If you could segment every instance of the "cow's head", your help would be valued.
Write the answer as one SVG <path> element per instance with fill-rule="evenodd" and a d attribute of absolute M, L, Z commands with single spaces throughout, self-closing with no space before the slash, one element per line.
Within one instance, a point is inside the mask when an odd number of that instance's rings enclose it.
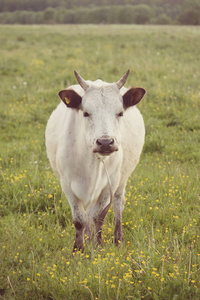
<path fill-rule="evenodd" d="M 66 89 L 59 92 L 60 97 L 67 107 L 75 110 L 82 115 L 83 120 L 83 124 L 79 124 L 84 128 L 84 132 L 86 135 L 86 139 L 93 152 L 104 156 L 108 156 L 115 151 L 118 151 L 121 138 L 121 133 L 120 126 L 123 121 L 123 117 L 126 113 L 126 110 L 140 102 L 145 93 L 144 88 L 131 88 L 124 93 L 120 93 L 120 90 L 125 83 L 129 74 L 129 69 L 117 83 L 108 84 L 100 81 L 103 84 L 87 83 L 75 70 L 75 75 L 78 82 L 84 91 L 83 95 L 81 95 L 72 89 Z"/>

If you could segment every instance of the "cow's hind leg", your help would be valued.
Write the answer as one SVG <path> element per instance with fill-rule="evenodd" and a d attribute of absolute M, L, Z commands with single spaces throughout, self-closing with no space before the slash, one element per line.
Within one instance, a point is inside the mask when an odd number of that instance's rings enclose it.
<path fill-rule="evenodd" d="M 124 209 L 125 199 L 125 186 L 123 185 L 119 187 L 115 193 L 113 201 L 113 208 L 115 216 L 115 226 L 114 237 L 114 241 L 115 245 L 117 245 L 121 242 L 123 242 L 123 238 L 122 221 L 122 214 Z"/>

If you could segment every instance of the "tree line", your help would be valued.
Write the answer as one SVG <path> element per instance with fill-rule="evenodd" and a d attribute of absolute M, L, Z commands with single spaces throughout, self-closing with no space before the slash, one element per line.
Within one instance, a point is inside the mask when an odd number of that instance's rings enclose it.
<path fill-rule="evenodd" d="M 85 24 L 89 23 L 96 24 L 102 23 L 109 24 L 171 24 L 196 25 L 200 25 L 200 0 L 42 0 L 0 0 L 0 23 L 3 24 L 57 24 Z"/>

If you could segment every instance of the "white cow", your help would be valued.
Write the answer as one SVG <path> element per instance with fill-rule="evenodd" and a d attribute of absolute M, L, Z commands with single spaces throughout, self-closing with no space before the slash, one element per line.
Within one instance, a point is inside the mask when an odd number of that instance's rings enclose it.
<path fill-rule="evenodd" d="M 93 221 L 95 225 L 95 232 L 98 244 L 102 244 L 102 238 L 101 236 L 104 219 L 111 203 L 110 198 L 110 189 L 113 194 L 113 206 L 115 217 L 115 227 L 114 238 L 115 244 L 123 240 L 122 225 L 122 214 L 125 202 L 125 188 L 127 180 L 139 161 L 144 142 L 145 132 L 144 124 L 142 116 L 135 105 L 141 100 L 145 93 L 145 90 L 141 88 L 131 88 L 128 90 L 123 87 L 129 74 L 129 69 L 124 76 L 116 83 L 107 83 L 100 80 L 92 81 L 85 81 L 75 70 L 75 75 L 79 85 L 73 85 L 59 92 L 59 95 L 62 101 L 53 112 L 48 122 L 46 130 L 46 142 L 47 154 L 53 170 L 59 179 L 72 211 L 73 222 L 76 230 L 76 237 L 74 245 L 74 251 L 83 249 L 84 237 L 85 233 L 90 239 L 92 235 Z"/>

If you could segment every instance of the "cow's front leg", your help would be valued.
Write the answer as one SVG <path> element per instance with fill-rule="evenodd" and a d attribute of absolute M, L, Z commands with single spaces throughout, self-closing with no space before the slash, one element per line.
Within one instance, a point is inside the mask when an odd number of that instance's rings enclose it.
<path fill-rule="evenodd" d="M 110 206 L 110 192 L 108 188 L 106 188 L 102 193 L 98 200 L 95 204 L 93 204 L 90 206 L 88 211 L 89 213 L 92 217 L 94 221 L 95 227 L 95 233 L 97 244 L 103 245 L 102 244 L 102 231 L 104 220 L 106 216 Z"/>
<path fill-rule="evenodd" d="M 78 250 L 83 250 L 84 246 L 84 231 L 85 227 L 83 223 L 78 221 L 75 221 L 73 222 L 75 227 L 76 233 L 75 244 L 74 242 L 73 252 L 80 251 Z"/>
<path fill-rule="evenodd" d="M 91 238 L 92 240 L 93 226 L 93 220 L 91 216 L 87 214 L 87 222 L 86 224 L 84 236 L 86 241 L 89 242 L 90 242 Z"/>
<path fill-rule="evenodd" d="M 115 216 L 115 226 L 114 237 L 114 241 L 115 245 L 117 245 L 124 240 L 123 236 L 122 223 L 122 214 L 124 209 L 125 199 L 125 188 L 124 186 L 120 186 L 115 193 L 113 201 L 113 208 Z"/>
<path fill-rule="evenodd" d="M 73 252 L 80 250 L 83 250 L 84 238 L 84 233 L 87 221 L 87 216 L 82 203 L 74 194 L 71 190 L 66 184 L 66 182 L 65 178 L 62 178 L 61 181 L 61 185 L 67 198 L 71 208 L 73 221 L 75 228 L 76 234 L 75 241 L 73 249 Z"/>
<path fill-rule="evenodd" d="M 86 214 L 81 202 L 75 197 L 73 197 L 73 202 L 71 197 L 70 201 L 69 201 L 71 206 L 72 212 L 73 221 L 75 228 L 76 232 L 75 243 L 74 242 L 73 252 L 80 251 L 78 250 L 83 250 L 84 244 L 84 233 L 87 221 Z"/>
<path fill-rule="evenodd" d="M 83 208 L 80 212 L 80 206 L 79 208 L 79 217 L 81 211 L 82 218 L 82 222 L 80 222 L 80 218 L 78 222 L 77 219 L 79 218 L 75 217 L 77 214 L 76 208 L 74 211 L 74 223 L 76 231 L 76 240 L 75 240 L 73 252 L 77 251 L 78 250 L 82 250 L 84 247 L 84 240 L 89 243 L 92 237 L 93 225 L 93 220 L 90 215 L 87 214 Z"/>

